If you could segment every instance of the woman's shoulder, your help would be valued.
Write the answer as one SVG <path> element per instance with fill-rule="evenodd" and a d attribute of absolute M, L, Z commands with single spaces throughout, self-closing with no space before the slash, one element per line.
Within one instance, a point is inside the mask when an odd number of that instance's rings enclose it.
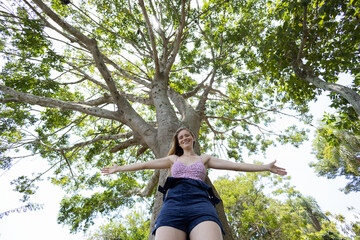
<path fill-rule="evenodd" d="M 210 160 L 211 156 L 211 155 L 206 154 L 202 154 L 200 155 L 203 162 L 205 164 Z"/>
<path fill-rule="evenodd" d="M 173 164 L 177 159 L 179 157 L 176 155 L 169 155 L 168 158 Z"/>

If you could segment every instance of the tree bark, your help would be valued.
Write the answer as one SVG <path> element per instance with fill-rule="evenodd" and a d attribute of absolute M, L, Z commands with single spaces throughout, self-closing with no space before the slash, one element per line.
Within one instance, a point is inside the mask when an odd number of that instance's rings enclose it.
<path fill-rule="evenodd" d="M 312 84 L 321 89 L 333 92 L 338 94 L 347 100 L 351 105 L 360 119 L 360 95 L 354 90 L 348 87 L 338 84 L 324 81 L 314 74 L 313 70 L 308 66 L 303 64 L 301 60 L 296 60 L 292 62 L 292 66 L 296 76 Z"/>

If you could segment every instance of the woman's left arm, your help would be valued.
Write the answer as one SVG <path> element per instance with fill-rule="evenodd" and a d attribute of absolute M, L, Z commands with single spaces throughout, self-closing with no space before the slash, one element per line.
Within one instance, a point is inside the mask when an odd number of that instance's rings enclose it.
<path fill-rule="evenodd" d="M 277 166 L 275 165 L 276 161 L 276 160 L 270 163 L 261 165 L 246 163 L 238 163 L 232 162 L 228 160 L 221 159 L 210 156 L 209 157 L 208 161 L 206 161 L 206 164 L 207 168 L 238 171 L 247 172 L 254 172 L 269 171 L 276 174 L 282 175 L 286 175 L 287 173 L 285 169 Z"/>

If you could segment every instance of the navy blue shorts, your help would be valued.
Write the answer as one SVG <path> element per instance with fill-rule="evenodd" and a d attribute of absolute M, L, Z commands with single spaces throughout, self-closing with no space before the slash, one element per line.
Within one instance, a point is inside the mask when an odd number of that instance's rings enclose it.
<path fill-rule="evenodd" d="M 165 185 L 166 189 L 165 190 L 161 187 L 159 187 L 159 191 L 163 189 L 164 197 L 164 203 L 157 219 L 152 233 L 155 234 L 157 228 L 164 226 L 168 226 L 176 228 L 183 231 L 188 234 L 189 234 L 195 226 L 204 221 L 214 221 L 219 225 L 224 235 L 225 233 L 219 219 L 214 204 L 219 201 L 213 194 L 210 186 L 199 180 L 195 180 L 186 178 L 175 178 L 169 177 Z M 169 181 L 173 182 L 168 186 Z M 214 196 L 216 200 L 212 200 Z M 210 196 L 209 191 L 213 196 Z"/>

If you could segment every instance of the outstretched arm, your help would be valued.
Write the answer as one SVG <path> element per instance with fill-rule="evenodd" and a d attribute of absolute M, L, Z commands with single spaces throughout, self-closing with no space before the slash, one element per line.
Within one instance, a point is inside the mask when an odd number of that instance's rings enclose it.
<path fill-rule="evenodd" d="M 136 163 L 128 165 L 120 166 L 114 163 L 113 162 L 113 166 L 109 167 L 106 167 L 100 170 L 105 175 L 113 174 L 113 173 L 129 171 L 134 171 L 146 169 L 166 169 L 171 167 L 172 163 L 172 156 L 168 156 L 166 157 L 149 161 L 146 162 Z"/>
<path fill-rule="evenodd" d="M 277 166 L 275 165 L 276 161 L 276 160 L 270 163 L 262 165 L 253 164 L 245 163 L 237 163 L 209 156 L 209 158 L 207 162 L 207 167 L 210 168 L 216 169 L 231 170 L 235 171 L 252 172 L 269 171 L 276 174 L 282 175 L 286 175 L 287 173 L 285 169 Z"/>

